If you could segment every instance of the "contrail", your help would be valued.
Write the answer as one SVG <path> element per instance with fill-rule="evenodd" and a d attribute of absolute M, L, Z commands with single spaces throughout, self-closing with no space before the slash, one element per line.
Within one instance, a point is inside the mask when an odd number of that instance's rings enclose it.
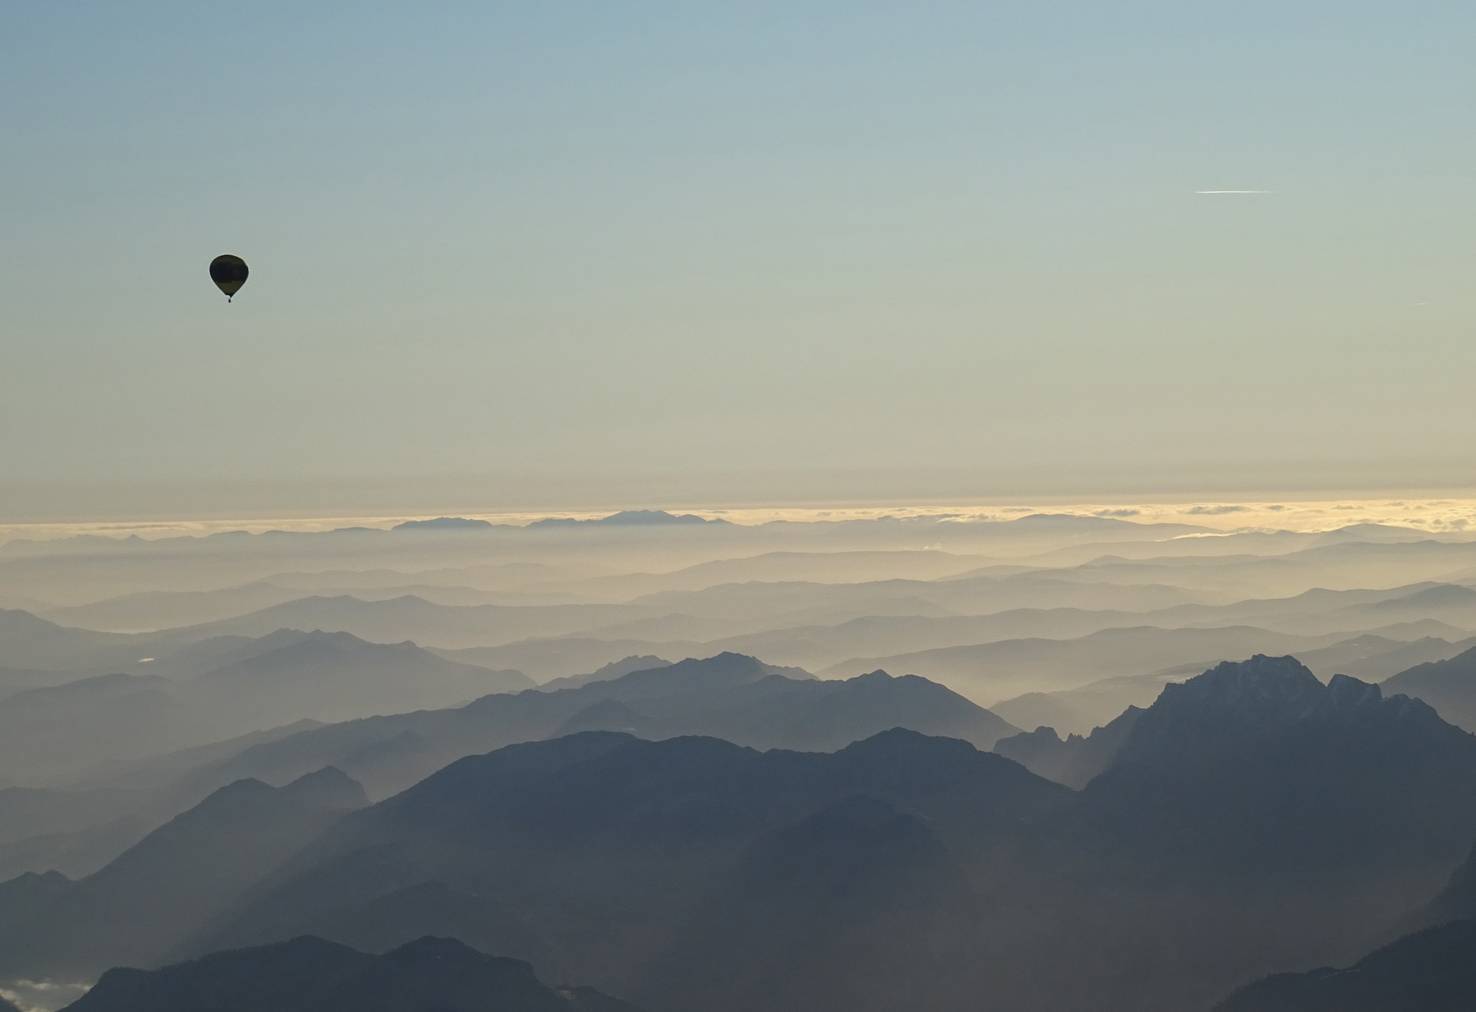
<path fill-rule="evenodd" d="M 1262 195 L 1271 194 L 1276 191 L 1266 189 L 1208 189 L 1192 191 L 1197 195 Z"/>

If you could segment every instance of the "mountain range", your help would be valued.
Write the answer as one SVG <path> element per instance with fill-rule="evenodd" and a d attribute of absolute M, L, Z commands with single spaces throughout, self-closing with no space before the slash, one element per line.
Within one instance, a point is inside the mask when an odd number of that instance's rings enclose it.
<path fill-rule="evenodd" d="M 180 938 L 199 930 L 225 911 L 248 889 L 346 813 L 366 803 L 361 787 L 338 771 L 326 768 L 277 789 L 253 779 L 238 781 L 216 791 L 193 808 L 162 825 L 96 873 L 75 882 L 55 872 L 23 875 L 0 885 L 0 976 L 59 976 L 71 979 L 120 964 L 151 965 L 167 957 Z"/>
<path fill-rule="evenodd" d="M 319 938 L 302 937 L 268 946 L 218 953 L 156 970 L 110 969 L 87 995 L 67 1007 L 67 1012 L 314 1012 L 404 1012 L 411 1009 L 444 1012 L 640 1012 L 636 1007 L 585 987 L 550 987 L 539 981 L 529 963 L 481 954 L 453 939 L 424 937 L 382 954 L 367 954 Z"/>
<path fill-rule="evenodd" d="M 1476 646 L 1456 656 L 1419 664 L 1390 677 L 1383 684 L 1386 691 L 1406 694 L 1430 703 L 1447 721 L 1476 732 Z"/>
<path fill-rule="evenodd" d="M 184 651 L 196 673 L 186 677 L 120 673 L 81 679 L 58 686 L 13 693 L 0 708 L 0 767 L 36 782 L 77 775 L 100 762 L 134 759 L 283 725 L 305 718 L 335 720 L 465 702 L 488 693 L 528 688 L 533 682 L 516 671 L 495 671 L 442 658 L 410 643 L 371 644 L 347 634 L 282 629 L 257 639 L 225 638 L 192 644 Z M 179 671 L 179 656 L 159 668 Z"/>
<path fill-rule="evenodd" d="M 722 654 L 708 659 L 693 659 L 593 681 L 569 689 L 490 695 L 463 707 L 372 718 L 314 728 L 254 747 L 198 773 L 215 781 L 250 775 L 279 781 L 325 765 L 337 765 L 365 784 L 375 797 L 401 789 L 457 758 L 514 743 L 585 730 L 617 730 L 653 739 L 695 734 L 715 736 L 754 747 L 832 750 L 895 726 L 960 737 L 986 748 L 1016 728 L 942 686 L 917 677 L 893 677 L 882 672 L 843 681 L 821 681 L 794 669 L 776 668 L 744 655 Z"/>

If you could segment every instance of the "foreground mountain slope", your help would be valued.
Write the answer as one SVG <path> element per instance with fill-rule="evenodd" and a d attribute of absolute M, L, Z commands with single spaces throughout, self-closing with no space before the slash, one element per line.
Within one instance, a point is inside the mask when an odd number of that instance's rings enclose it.
<path fill-rule="evenodd" d="M 1476 921 L 1466 920 L 1448 923 L 1407 936 L 1368 955 L 1345 969 L 1323 968 L 1307 972 L 1279 974 L 1246 986 L 1215 1007 L 1215 1012 L 1466 1012 L 1476 1006 Z"/>
<path fill-rule="evenodd" d="M 610 733 L 589 733 L 508 748 L 460 761 L 386 802 L 349 818 L 256 891 L 235 917 L 194 943 L 201 950 L 267 941 L 309 932 L 335 938 L 356 930 L 366 908 L 401 897 L 421 883 L 436 883 L 450 895 L 489 897 L 475 908 L 506 932 L 514 911 L 524 936 L 503 935 L 504 950 L 521 958 L 537 952 L 554 972 L 667 1008 L 685 985 L 661 966 L 738 967 L 769 983 L 768 1008 L 833 1007 L 846 987 L 843 978 L 806 971 L 811 956 L 761 941 L 776 923 L 810 923 L 819 932 L 850 924 L 869 951 L 880 951 L 904 925 L 919 938 L 955 936 L 968 910 L 969 879 L 994 875 L 988 855 L 1011 847 L 1031 820 L 1068 799 L 1068 791 L 962 742 L 893 730 L 835 753 L 758 752 L 708 738 L 648 742 Z M 741 1008 L 744 993 L 707 995 L 703 1008 Z M 915 887 L 920 906 L 890 909 Z M 726 897 L 747 899 L 743 917 Z M 875 995 L 857 1008 L 882 1008 Z M 728 943 L 747 946 L 741 958 Z"/>
<path fill-rule="evenodd" d="M 77 882 L 57 876 L 24 876 L 0 885 L 0 975 L 83 976 L 120 963 L 149 964 L 164 956 L 182 934 L 198 929 L 234 902 L 240 894 L 349 811 L 366 803 L 361 787 L 338 771 L 327 768 L 278 789 L 250 779 L 232 783 L 156 830 L 98 872 Z M 48 883 L 44 896 L 35 891 L 41 882 Z"/>
<path fill-rule="evenodd" d="M 983 904 L 964 868 L 928 821 L 874 797 L 852 796 L 759 840 L 704 901 L 671 951 L 648 970 L 643 992 L 668 994 L 670 1007 L 722 1009 L 767 1008 L 779 990 L 786 1004 L 812 1008 L 953 1008 L 976 998 L 970 974 L 958 972 L 980 959 L 979 930 Z M 796 953 L 803 953 L 803 969 L 776 986 L 774 969 L 794 962 Z"/>
<path fill-rule="evenodd" d="M 539 981 L 527 963 L 484 955 L 452 939 L 425 937 L 375 956 L 316 938 L 302 937 L 270 946 L 219 953 L 157 970 L 114 969 L 107 972 L 86 996 L 67 1007 L 67 1012 L 314 1012 L 403 1012 L 414 1009 L 438 1012 L 638 1012 L 635 1007 L 586 988 L 551 988 Z"/>
<path fill-rule="evenodd" d="M 1426 704 L 1401 696 L 1385 699 L 1376 686 L 1339 676 L 1325 686 L 1293 658 L 1259 657 L 1220 665 L 1185 683 L 1167 685 L 1154 705 L 1141 712 L 1056 833 L 1041 841 L 1074 883 L 1076 921 L 1062 934 L 1079 934 L 1099 999 L 1108 1007 L 1181 1008 L 1210 1002 L 1241 981 L 1279 969 L 1351 960 L 1374 945 L 1417 897 L 1433 896 L 1476 838 L 1476 737 L 1446 723 Z M 1153 952 L 1169 953 L 1149 975 L 1142 960 Z"/>

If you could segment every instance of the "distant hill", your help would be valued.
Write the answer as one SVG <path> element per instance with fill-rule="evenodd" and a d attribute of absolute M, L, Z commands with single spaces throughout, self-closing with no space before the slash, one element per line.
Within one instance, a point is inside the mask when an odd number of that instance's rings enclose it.
<path fill-rule="evenodd" d="M 881 668 L 914 672 L 949 685 L 975 699 L 993 701 L 1031 691 L 1074 688 L 1104 678 L 1135 675 L 1193 663 L 1209 665 L 1222 658 L 1240 656 L 1259 650 L 1298 650 L 1326 645 L 1329 639 L 1273 632 L 1258 627 L 1232 627 L 1170 629 L 1151 627 L 1114 628 L 1070 640 L 1022 639 L 926 650 L 881 658 L 861 658 L 837 664 L 823 673 L 834 675 Z"/>
<path fill-rule="evenodd" d="M 430 519 L 410 520 L 394 525 L 391 529 L 395 531 L 461 531 L 486 529 L 495 526 L 488 521 L 461 517 L 439 517 Z"/>
<path fill-rule="evenodd" d="M 67 1007 L 67 1012 L 309 1012 L 406 1012 L 413 1009 L 429 1012 L 640 1012 L 633 1006 L 584 987 L 551 988 L 538 980 L 528 963 L 484 955 L 453 939 L 424 937 L 380 955 L 371 955 L 313 937 L 306 936 L 268 946 L 219 953 L 156 970 L 115 969 L 107 971 L 87 995 Z"/>
<path fill-rule="evenodd" d="M 1093 728 L 1107 724 L 1128 708 L 1150 706 L 1167 682 L 1184 678 L 1202 670 L 1197 667 L 1185 675 L 1164 673 L 1142 676 L 1126 676 L 1095 681 L 1074 689 L 1056 691 L 1027 693 L 993 705 L 991 711 L 1021 728 L 1049 727 L 1062 733 L 1088 734 Z"/>
<path fill-rule="evenodd" d="M 128 761 L 297 722 L 305 718 L 335 720 L 460 704 L 493 692 L 527 689 L 534 683 L 517 671 L 496 671 L 444 659 L 410 643 L 372 644 L 348 634 L 281 629 L 257 639 L 217 638 L 188 648 L 192 676 L 171 678 L 122 673 L 77 680 L 63 685 L 13 694 L 0 707 L 0 768 L 31 778 L 76 776 L 103 762 Z M 159 665 L 164 670 L 176 669 L 175 659 Z"/>
<path fill-rule="evenodd" d="M 137 658 L 136 641 L 127 635 L 92 631 L 58 625 L 25 611 L 0 609 L 0 658 L 6 667 L 25 670 L 73 672 L 83 674 L 120 670 Z"/>
<path fill-rule="evenodd" d="M 1448 659 L 1418 664 L 1386 679 L 1381 685 L 1387 693 L 1402 693 L 1422 700 L 1430 704 L 1447 720 L 1469 730 L 1476 731 L 1476 646 Z"/>
<path fill-rule="evenodd" d="M 1063 740 L 1052 726 L 1038 725 L 1034 731 L 1004 738 L 996 743 L 994 751 L 1020 763 L 1040 775 L 1076 789 L 1082 789 L 1113 763 L 1143 712 L 1141 708 L 1130 706 L 1117 717 L 1085 735 L 1070 734 Z"/>
<path fill-rule="evenodd" d="M 285 628 L 346 632 L 368 641 L 380 643 L 415 642 L 419 645 L 452 648 L 492 645 L 535 636 L 563 635 L 616 622 L 654 616 L 654 609 L 618 604 L 521 605 L 440 605 L 413 595 L 376 600 L 341 595 L 302 597 L 236 617 L 155 634 L 167 642 L 180 644 L 225 635 L 257 637 Z"/>
<path fill-rule="evenodd" d="M 588 730 L 623 731 L 654 739 L 686 735 L 709 735 L 756 747 L 830 751 L 894 727 L 962 738 L 986 749 L 1016 728 L 941 685 L 916 677 L 895 678 L 881 672 L 843 681 L 815 680 L 802 671 L 775 668 L 744 655 L 726 654 L 638 671 L 560 691 L 493 695 L 458 709 L 420 712 L 326 726 L 255 747 L 217 766 L 202 767 L 197 775 L 216 779 L 253 776 L 279 780 L 325 765 L 338 765 L 360 780 L 377 796 L 403 788 L 457 758 L 524 741 Z"/>
<path fill-rule="evenodd" d="M 592 682 L 613 680 L 635 671 L 646 670 L 669 666 L 673 662 L 653 655 L 631 655 L 616 661 L 608 663 L 591 672 L 579 675 L 567 676 L 550 680 L 539 687 L 544 691 L 557 691 L 565 689 L 577 688 Z"/>
<path fill-rule="evenodd" d="M 162 677 L 113 674 L 76 680 L 63 685 L 15 693 L 0 702 L 0 767 L 10 775 L 39 779 L 76 774 L 105 759 L 138 757 L 183 742 L 180 736 L 188 733 L 189 711 L 173 697 L 174 685 Z"/>
<path fill-rule="evenodd" d="M 1462 920 L 1430 928 L 1403 938 L 1368 955 L 1344 969 L 1322 968 L 1306 972 L 1279 974 L 1248 985 L 1214 1007 L 1216 1012 L 1467 1012 L 1476 1006 L 1476 920 Z"/>
<path fill-rule="evenodd" d="M 567 527 L 584 526 L 629 527 L 712 525 L 728 526 L 730 522 L 720 519 L 709 519 L 691 514 L 677 514 L 656 510 L 626 510 L 595 519 L 582 520 L 571 518 L 547 518 L 535 521 L 527 526 L 532 528 Z"/>
<path fill-rule="evenodd" d="M 585 678 L 590 672 L 632 656 L 684 657 L 707 656 L 716 651 L 707 650 L 703 643 L 694 641 L 654 642 L 642 639 L 575 636 L 529 638 L 500 646 L 433 651 L 449 659 L 491 668 L 507 668 L 519 670 L 545 685 L 559 678 Z"/>
<path fill-rule="evenodd" d="M 1318 650 L 1304 651 L 1298 657 L 1324 681 L 1334 674 L 1349 675 L 1364 681 L 1383 682 L 1391 676 L 1418 664 L 1448 659 L 1475 645 L 1476 641 L 1464 637 L 1456 643 L 1433 635 L 1410 640 L 1392 639 L 1388 636 L 1367 634 L 1354 637 Z"/>
<path fill-rule="evenodd" d="M 301 596 L 302 592 L 263 581 L 255 581 L 239 586 L 207 591 L 141 591 L 74 606 L 50 609 L 46 615 L 55 621 L 91 629 L 131 632 L 216 621 L 281 603 Z"/>
<path fill-rule="evenodd" d="M 394 644 L 369 643 L 348 633 L 315 631 L 304 635 L 292 630 L 281 630 L 264 639 L 263 646 L 278 638 L 282 643 L 206 672 L 192 681 L 186 694 L 196 705 L 231 714 L 235 731 L 281 724 L 303 717 L 331 720 L 444 705 L 494 692 L 517 691 L 534 686 L 533 681 L 515 670 L 496 671 L 444 659 L 409 642 Z"/>

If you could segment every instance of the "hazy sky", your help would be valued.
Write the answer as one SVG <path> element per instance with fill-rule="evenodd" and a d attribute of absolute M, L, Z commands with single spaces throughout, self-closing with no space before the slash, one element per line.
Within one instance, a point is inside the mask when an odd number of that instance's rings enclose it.
<path fill-rule="evenodd" d="M 7 141 L 0 163 L 1 487 L 12 513 L 190 509 L 207 483 L 280 505 L 323 484 L 374 490 L 375 505 L 486 496 L 485 509 L 566 498 L 897 496 L 1117 489 L 1470 484 L 1476 351 L 1476 52 L 1476 5 L 1465 3 L 612 3 L 21 2 L 8 6 L 0 42 L 0 105 Z M 228 250 L 246 257 L 253 276 L 232 306 L 207 281 L 207 261 Z"/>

